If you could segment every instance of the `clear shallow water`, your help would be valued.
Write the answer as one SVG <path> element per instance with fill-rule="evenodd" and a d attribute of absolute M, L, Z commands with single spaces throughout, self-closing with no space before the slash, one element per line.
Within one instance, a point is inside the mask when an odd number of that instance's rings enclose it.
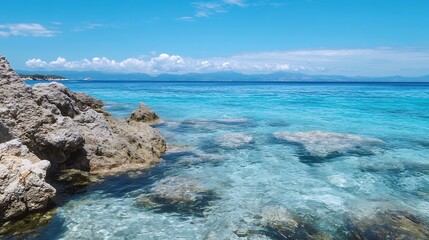
<path fill-rule="evenodd" d="M 260 215 L 267 206 L 283 207 L 294 216 L 313 223 L 316 228 L 333 234 L 343 225 L 347 216 L 369 216 L 377 209 L 397 209 L 407 211 L 427 221 L 429 216 L 429 84 L 329 84 L 188 82 L 184 83 L 162 82 L 66 81 L 65 85 L 76 91 L 82 91 L 105 101 L 105 106 L 111 113 L 120 118 L 126 117 L 138 106 L 138 102 L 144 102 L 157 112 L 166 122 L 157 126 L 166 138 L 168 143 L 177 146 L 188 146 L 186 151 L 167 153 L 160 165 L 144 173 L 114 177 L 101 184 L 89 187 L 59 208 L 55 219 L 34 236 L 38 238 L 92 239 L 238 239 L 240 235 L 253 239 L 271 239 L 269 234 L 242 235 L 237 233 L 261 231 Z M 385 142 L 384 150 L 374 155 L 361 156 L 350 154 L 311 164 L 301 160 L 299 146 L 278 141 L 273 137 L 273 133 L 281 131 L 295 132 L 312 130 L 353 134 L 365 137 L 377 138 Z M 216 195 L 193 212 L 185 212 L 175 209 L 146 207 L 139 203 L 156 183 L 170 177 L 178 177 L 195 181 Z M 228 143 L 223 136 L 231 133 L 242 133 L 253 136 L 252 142 L 238 147 L 228 147 Z"/>

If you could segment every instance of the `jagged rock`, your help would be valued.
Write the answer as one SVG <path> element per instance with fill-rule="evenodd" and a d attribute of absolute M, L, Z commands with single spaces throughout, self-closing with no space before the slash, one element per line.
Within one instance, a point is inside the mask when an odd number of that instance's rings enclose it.
<path fill-rule="evenodd" d="M 28 159 L 17 156 L 8 157 L 8 163 L 16 161 L 12 166 L 24 166 L 29 169 L 43 169 L 33 171 L 38 172 L 39 180 L 33 175 L 28 175 L 30 180 L 42 186 L 47 163 L 51 165 L 50 172 L 55 173 L 67 169 L 76 169 L 99 174 L 112 174 L 125 171 L 144 169 L 158 162 L 162 153 L 166 150 L 165 142 L 159 131 L 140 121 L 141 117 L 134 120 L 131 116 L 128 122 L 120 122 L 114 118 L 102 108 L 103 103 L 83 93 L 75 93 L 59 83 L 37 84 L 32 88 L 24 83 L 12 69 L 6 59 L 0 56 L 0 144 L 13 139 L 18 139 L 29 152 Z M 15 202 L 7 202 L 5 207 L 16 213 L 4 213 L 8 216 L 17 217 L 29 210 L 43 207 L 45 201 L 32 204 L 29 199 Z M 31 194 L 41 188 L 31 185 L 21 194 Z M 51 192 L 46 194 L 47 200 L 56 192 L 52 187 Z M 0 181 L 0 188 L 6 188 L 8 183 Z M 15 144 L 18 152 L 23 150 Z M 13 170 L 17 174 L 21 174 L 19 170 Z M 49 161 L 39 161 L 44 158 Z"/>
<path fill-rule="evenodd" d="M 153 123 L 159 120 L 159 116 L 151 109 L 146 105 L 144 103 L 140 103 L 139 106 L 139 108 L 133 111 L 131 115 L 128 119 L 128 121 L 132 121 L 148 123 Z"/>
<path fill-rule="evenodd" d="M 0 222 L 19 217 L 24 214 L 41 209 L 46 208 L 50 200 L 55 194 L 56 190 L 52 186 L 45 182 L 46 171 L 50 166 L 49 161 L 39 159 L 29 151 L 29 149 L 16 139 L 0 144 L 0 178 L 1 182 L 0 187 Z"/>
<path fill-rule="evenodd" d="M 10 135 L 21 140 L 26 146 L 40 158 L 49 160 L 52 165 L 52 171 L 74 168 L 82 170 L 109 174 L 117 172 L 144 168 L 159 161 L 160 155 L 166 150 L 165 142 L 159 132 L 143 122 L 138 121 L 154 119 L 155 114 L 143 104 L 132 115 L 126 123 L 119 122 L 102 108 L 103 103 L 83 93 L 75 93 L 70 90 L 60 83 L 38 84 L 31 88 L 21 81 L 9 66 L 5 58 L 1 58 L 0 81 L 1 90 L 0 115 L 1 130 L 7 128 Z"/>
<path fill-rule="evenodd" d="M 381 151 L 384 143 L 381 140 L 373 138 L 366 138 L 354 135 L 315 131 L 310 131 L 306 132 L 278 132 L 273 135 L 278 139 L 302 146 L 305 150 L 306 154 L 312 157 L 321 158 L 328 158 L 340 156 L 348 154 L 367 155 L 375 154 Z"/>

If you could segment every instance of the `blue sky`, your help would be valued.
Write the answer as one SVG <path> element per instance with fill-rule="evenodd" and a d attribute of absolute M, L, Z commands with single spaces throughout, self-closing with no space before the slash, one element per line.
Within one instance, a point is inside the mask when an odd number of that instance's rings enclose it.
<path fill-rule="evenodd" d="M 0 10 L 0 54 L 7 56 L 15 69 L 54 70 L 91 70 L 125 72 L 143 72 L 152 74 L 167 73 L 234 71 L 249 73 L 262 73 L 280 71 L 288 71 L 315 74 L 331 74 L 376 76 L 395 75 L 415 76 L 429 74 L 429 0 L 423 0 L 220 0 L 196 1 L 174 0 L 123 0 L 119 1 L 105 0 L 78 1 L 74 0 L 15 0 L 2 2 Z"/>

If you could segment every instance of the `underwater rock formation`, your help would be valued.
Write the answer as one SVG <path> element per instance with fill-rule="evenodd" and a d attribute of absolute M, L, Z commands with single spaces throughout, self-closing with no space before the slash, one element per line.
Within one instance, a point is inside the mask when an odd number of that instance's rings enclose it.
<path fill-rule="evenodd" d="M 273 134 L 277 139 L 301 146 L 305 152 L 303 156 L 308 156 L 316 158 L 331 158 L 349 154 L 354 155 L 370 155 L 375 154 L 381 151 L 384 144 L 382 140 L 371 138 L 367 138 L 354 135 L 317 131 L 309 131 L 305 132 L 278 132 Z"/>
<path fill-rule="evenodd" d="M 251 144 L 253 141 L 253 137 L 251 134 L 241 133 L 229 133 L 222 135 L 217 141 L 218 145 L 225 148 L 237 148 L 245 146 Z"/>
<path fill-rule="evenodd" d="M 349 219 L 347 229 L 348 232 L 347 239 L 365 240 L 371 240 L 394 239 L 398 240 L 415 239 L 429 239 L 429 227 L 415 216 L 409 213 L 401 211 L 379 211 L 374 216 L 358 219 Z"/>
<path fill-rule="evenodd" d="M 217 198 L 215 192 L 206 188 L 196 180 L 183 177 L 167 177 L 154 183 L 152 187 L 148 193 L 141 196 L 137 204 L 143 206 L 150 208 L 156 209 L 160 211 L 171 211 L 188 214 L 193 214 L 198 216 L 202 216 L 205 209 L 209 203 Z"/>

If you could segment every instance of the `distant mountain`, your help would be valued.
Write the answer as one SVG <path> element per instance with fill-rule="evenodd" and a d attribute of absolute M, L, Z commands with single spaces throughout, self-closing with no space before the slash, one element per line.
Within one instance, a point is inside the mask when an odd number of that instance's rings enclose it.
<path fill-rule="evenodd" d="M 92 71 L 38 71 L 37 74 L 54 75 L 64 76 L 66 78 L 72 80 L 131 80 L 153 81 L 246 81 L 295 82 L 429 82 L 429 75 L 417 77 L 389 76 L 385 77 L 352 77 L 337 75 L 311 75 L 299 73 L 283 72 L 278 72 L 267 74 L 245 74 L 234 72 L 197 73 L 191 73 L 178 75 L 172 74 L 162 74 L 154 76 L 142 73 L 115 73 Z M 36 73 L 33 71 L 24 71 L 18 71 L 18 73 L 27 75 Z"/>

